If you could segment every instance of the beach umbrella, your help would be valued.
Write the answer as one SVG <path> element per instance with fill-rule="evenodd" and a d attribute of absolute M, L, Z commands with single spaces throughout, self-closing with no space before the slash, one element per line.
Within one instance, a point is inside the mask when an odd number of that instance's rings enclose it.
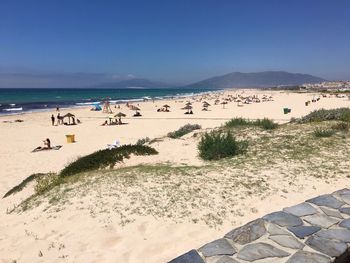
<path fill-rule="evenodd" d="M 220 103 L 224 106 L 222 107 L 225 108 L 225 104 L 228 104 L 227 101 L 224 101 Z"/>
<path fill-rule="evenodd" d="M 126 114 L 125 114 L 121 112 L 117 113 L 114 117 L 119 118 L 119 123 L 122 124 L 121 119 L 121 117 L 126 117 Z"/>
<path fill-rule="evenodd" d="M 65 114 L 62 118 L 62 119 L 67 118 L 68 118 L 69 125 L 71 122 L 71 118 L 75 117 L 75 115 L 70 113 Z"/>
<path fill-rule="evenodd" d="M 189 106 L 193 104 L 190 102 L 188 102 L 184 105 Z"/>
<path fill-rule="evenodd" d="M 188 110 L 192 109 L 192 106 L 188 105 L 187 105 L 181 109 Z"/>
<path fill-rule="evenodd" d="M 211 106 L 208 102 L 203 102 L 203 107 L 206 107 Z"/>
<path fill-rule="evenodd" d="M 120 117 L 126 117 L 126 114 L 125 114 L 121 112 L 117 113 L 114 117 L 122 118 Z"/>
<path fill-rule="evenodd" d="M 187 110 L 188 113 L 192 108 L 192 107 L 193 106 L 187 105 L 183 108 L 181 109 Z"/>
<path fill-rule="evenodd" d="M 139 109 L 141 108 L 136 107 L 138 106 L 131 105 L 131 109 L 137 111 L 141 110 Z"/>
<path fill-rule="evenodd" d="M 162 106 L 164 107 L 162 108 L 165 108 L 165 112 L 169 112 L 168 108 L 170 108 L 170 106 L 166 104 Z"/>

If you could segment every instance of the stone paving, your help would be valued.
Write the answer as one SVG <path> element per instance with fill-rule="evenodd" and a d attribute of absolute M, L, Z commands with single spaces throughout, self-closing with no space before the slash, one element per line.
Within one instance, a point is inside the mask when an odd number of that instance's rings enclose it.
<path fill-rule="evenodd" d="M 248 223 L 229 232 L 222 238 L 213 241 L 197 249 L 194 249 L 170 261 L 169 263 L 246 263 L 250 262 L 263 263 L 273 262 L 280 263 L 331 263 L 350 262 L 350 189 L 343 189 L 330 194 L 322 195 L 294 206 L 285 208 L 281 211 L 272 213 Z"/>

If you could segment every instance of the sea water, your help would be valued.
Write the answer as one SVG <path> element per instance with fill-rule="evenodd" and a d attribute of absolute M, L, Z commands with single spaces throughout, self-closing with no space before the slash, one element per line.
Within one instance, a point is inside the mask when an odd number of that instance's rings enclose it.
<path fill-rule="evenodd" d="M 73 88 L 52 88 L 48 89 L 40 88 L 10 88 L 8 89 L 0 89 L 0 114 L 12 114 L 36 111 L 43 111 L 58 107 L 62 108 L 73 107 L 78 107 L 96 104 L 104 100 L 109 100 L 112 104 L 117 103 L 123 103 L 135 101 L 152 100 L 157 100 L 167 98 L 182 98 L 192 96 L 196 94 L 208 92 L 213 89 L 165 88 L 139 88 L 117 89 L 113 89 L 97 88 L 93 89 Z"/>

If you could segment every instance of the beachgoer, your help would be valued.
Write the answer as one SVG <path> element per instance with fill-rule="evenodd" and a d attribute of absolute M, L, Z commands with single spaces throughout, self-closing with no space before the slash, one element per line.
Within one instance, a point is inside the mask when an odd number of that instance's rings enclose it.
<path fill-rule="evenodd" d="M 51 142 L 49 138 L 47 138 L 47 139 L 43 141 L 45 146 L 44 148 L 49 149 L 51 149 Z"/>
<path fill-rule="evenodd" d="M 61 120 L 60 113 L 58 113 L 57 116 L 57 125 L 61 124 Z"/>
<path fill-rule="evenodd" d="M 53 127 L 55 123 L 55 118 L 53 114 L 52 114 L 51 118 L 52 124 Z"/>

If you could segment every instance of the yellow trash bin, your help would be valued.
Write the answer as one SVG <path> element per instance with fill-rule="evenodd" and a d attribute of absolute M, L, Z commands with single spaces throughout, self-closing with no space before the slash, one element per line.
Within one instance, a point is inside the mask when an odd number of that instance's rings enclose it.
<path fill-rule="evenodd" d="M 75 141 L 75 135 L 73 134 L 69 135 L 66 135 L 67 143 L 74 143 Z"/>

